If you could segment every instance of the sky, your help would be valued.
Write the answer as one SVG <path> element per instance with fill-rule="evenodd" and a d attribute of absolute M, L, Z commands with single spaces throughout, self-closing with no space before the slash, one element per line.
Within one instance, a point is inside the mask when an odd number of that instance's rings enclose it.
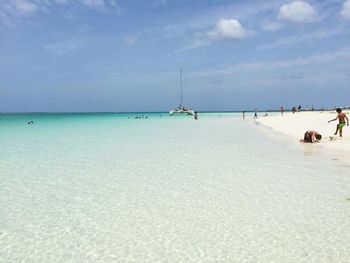
<path fill-rule="evenodd" d="M 350 0 L 269 0 L 102 0 L 0 0 L 0 112 L 54 112 L 167 111 L 179 104 L 180 81 L 179 68 L 183 67 L 184 105 L 199 111 L 265 109 L 279 109 L 282 105 L 287 109 L 300 104 L 304 107 L 329 107 L 350 105 Z"/>

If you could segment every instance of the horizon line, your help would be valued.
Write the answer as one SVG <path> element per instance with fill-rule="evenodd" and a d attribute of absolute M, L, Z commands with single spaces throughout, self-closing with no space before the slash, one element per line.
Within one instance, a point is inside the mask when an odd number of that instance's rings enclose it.
<path fill-rule="evenodd" d="M 127 114 L 148 113 L 170 113 L 167 111 L 64 111 L 60 112 L 60 111 L 55 112 L 45 111 L 21 112 L 12 112 L 8 111 L 10 112 L 0 112 L 0 114 Z M 242 113 L 243 111 L 248 112 L 255 112 L 255 110 L 206 110 L 202 111 L 196 111 L 199 113 Z M 319 109 L 303 109 L 300 111 L 322 111 L 333 110 L 336 108 L 323 108 Z M 280 112 L 280 109 L 267 109 L 265 110 L 257 110 L 257 112 Z M 292 110 L 286 109 L 284 109 L 284 112 L 292 112 Z"/>

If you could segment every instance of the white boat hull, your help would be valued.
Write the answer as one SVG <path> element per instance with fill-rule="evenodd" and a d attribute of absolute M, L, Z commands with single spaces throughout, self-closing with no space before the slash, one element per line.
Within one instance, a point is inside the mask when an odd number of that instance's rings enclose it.
<path fill-rule="evenodd" d="M 179 115 L 194 115 L 194 111 L 192 110 L 184 110 L 180 109 L 182 110 L 171 110 L 169 113 L 170 116 Z"/>

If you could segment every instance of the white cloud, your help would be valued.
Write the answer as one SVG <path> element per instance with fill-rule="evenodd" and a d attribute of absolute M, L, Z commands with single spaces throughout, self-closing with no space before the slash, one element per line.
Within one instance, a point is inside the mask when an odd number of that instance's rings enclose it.
<path fill-rule="evenodd" d="M 0 0 L 0 27 L 2 24 L 8 26 L 13 24 L 22 17 L 28 17 L 32 15 L 38 11 L 40 6 L 36 3 L 32 1 L 28 0 L 14 0 L 10 1 L 6 0 Z"/>
<path fill-rule="evenodd" d="M 306 67 L 312 65 L 322 65 L 322 63 L 327 63 L 343 61 L 348 61 L 350 58 L 350 47 L 342 49 L 333 52 L 319 53 L 313 55 L 308 57 L 300 57 L 293 59 L 282 60 L 266 61 L 259 61 L 246 63 L 242 63 L 233 65 L 229 65 L 213 69 L 213 68 L 194 72 L 190 75 L 193 77 L 209 77 L 221 75 L 228 75 L 239 74 L 247 72 L 252 73 L 256 72 L 276 70 L 296 68 Z"/>
<path fill-rule="evenodd" d="M 343 34 L 345 30 L 343 27 L 339 27 L 335 28 L 331 28 L 323 29 L 316 30 L 310 33 L 306 34 L 301 34 L 293 35 L 288 37 L 278 38 L 277 40 L 268 42 L 267 44 L 263 44 L 258 46 L 257 49 L 260 50 L 272 49 L 277 47 L 284 46 L 292 45 L 300 43 L 310 42 L 317 41 L 324 39 L 328 39 L 328 38 Z"/>
<path fill-rule="evenodd" d="M 23 16 L 29 15 L 36 12 L 38 10 L 38 6 L 32 2 L 25 0 L 14 0 L 13 3 L 13 4 L 19 15 L 25 15 Z"/>
<path fill-rule="evenodd" d="M 237 40 L 245 38 L 249 36 L 249 32 L 245 29 L 237 19 L 220 19 L 216 24 L 214 30 L 205 32 L 198 32 L 194 34 L 194 39 L 192 39 L 191 43 L 177 51 L 181 52 L 202 47 L 207 46 L 211 44 L 215 41 L 226 40 Z"/>
<path fill-rule="evenodd" d="M 222 19 L 217 22 L 217 24 L 215 30 L 207 33 L 208 36 L 213 39 L 242 39 L 248 36 L 248 32 L 246 31 L 238 20 L 234 19 Z"/>
<path fill-rule="evenodd" d="M 342 10 L 341 9 L 341 14 L 344 18 L 349 19 L 350 19 L 350 0 L 348 0 L 344 2 Z"/>
<path fill-rule="evenodd" d="M 107 11 L 110 9 L 114 11 L 118 14 L 121 14 L 121 10 L 117 0 L 75 0 L 77 1 L 81 4 L 86 6 L 91 9 L 93 9 L 97 11 Z"/>
<path fill-rule="evenodd" d="M 117 11 L 118 15 L 121 12 L 117 0 L 0 0 L 0 24 L 9 25 L 14 24 L 24 18 L 27 18 L 35 14 L 40 12 L 49 13 L 50 9 L 58 5 L 78 4 L 79 5 L 88 7 L 97 11 L 106 11 L 110 10 Z"/>
<path fill-rule="evenodd" d="M 284 4 L 280 7 L 279 12 L 279 18 L 292 22 L 301 23 L 306 23 L 315 21 L 317 17 L 317 13 L 314 7 L 307 2 L 305 1 L 301 1 L 297 0 L 292 2 L 288 4 Z"/>
<path fill-rule="evenodd" d="M 177 51 L 181 52 L 190 50 L 210 45 L 215 41 L 226 40 L 236 40 L 245 38 L 249 36 L 249 32 L 242 26 L 239 20 L 233 19 L 220 19 L 216 24 L 215 28 L 211 31 L 203 32 L 199 32 L 195 33 L 194 38 L 191 43 L 187 45 L 183 48 Z"/>

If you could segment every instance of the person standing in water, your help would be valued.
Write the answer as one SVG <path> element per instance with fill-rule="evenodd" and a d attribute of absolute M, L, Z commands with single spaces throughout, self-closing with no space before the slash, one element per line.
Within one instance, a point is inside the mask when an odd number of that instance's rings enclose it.
<path fill-rule="evenodd" d="M 339 130 L 339 136 L 342 137 L 342 130 L 343 128 L 346 124 L 346 122 L 348 127 L 349 125 L 349 120 L 345 113 L 343 113 L 341 108 L 337 108 L 336 111 L 338 114 L 336 118 L 328 121 L 328 123 L 332 122 L 333 121 L 339 120 L 339 124 L 337 124 L 336 129 L 336 133 L 335 131 L 334 135 L 338 135 L 337 134 Z"/>
<path fill-rule="evenodd" d="M 198 113 L 196 112 L 194 112 L 194 119 L 197 120 L 198 120 Z"/>
<path fill-rule="evenodd" d="M 246 111 L 244 109 L 242 113 L 243 120 L 245 120 L 245 115 Z"/>
<path fill-rule="evenodd" d="M 254 119 L 257 119 L 258 118 L 257 109 L 258 108 L 255 108 Z"/>

